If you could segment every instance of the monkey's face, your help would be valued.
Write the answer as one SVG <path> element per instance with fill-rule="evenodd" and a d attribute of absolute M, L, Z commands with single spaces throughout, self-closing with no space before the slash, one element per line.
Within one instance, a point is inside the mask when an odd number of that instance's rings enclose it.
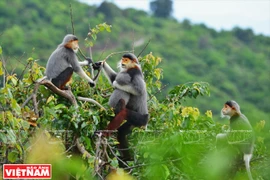
<path fill-rule="evenodd" d="M 235 109 L 234 108 L 229 106 L 230 105 L 225 104 L 221 111 L 221 115 L 227 116 L 231 116 L 230 117 L 234 115 L 235 113 Z"/>
<path fill-rule="evenodd" d="M 124 58 L 124 56 L 121 60 L 121 68 L 126 69 L 128 69 L 136 67 L 136 63 L 130 59 L 128 58 Z"/>
<path fill-rule="evenodd" d="M 73 42 L 72 40 L 72 48 L 75 53 L 77 53 L 79 48 L 78 40 L 74 40 Z"/>
<path fill-rule="evenodd" d="M 68 42 L 65 46 L 67 48 L 72 49 L 76 54 L 79 48 L 78 41 L 79 40 L 72 40 Z"/>

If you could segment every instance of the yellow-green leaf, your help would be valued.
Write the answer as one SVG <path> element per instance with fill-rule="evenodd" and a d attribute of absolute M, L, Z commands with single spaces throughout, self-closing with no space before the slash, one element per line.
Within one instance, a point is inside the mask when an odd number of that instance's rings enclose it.
<path fill-rule="evenodd" d="M 21 108 L 15 99 L 11 99 L 11 106 L 13 110 L 14 111 L 18 114 L 21 114 Z"/>
<path fill-rule="evenodd" d="M 0 75 L 3 75 L 4 74 L 2 65 L 2 61 L 0 61 Z M 1 54 L 1 53 L 0 52 L 0 54 Z"/>

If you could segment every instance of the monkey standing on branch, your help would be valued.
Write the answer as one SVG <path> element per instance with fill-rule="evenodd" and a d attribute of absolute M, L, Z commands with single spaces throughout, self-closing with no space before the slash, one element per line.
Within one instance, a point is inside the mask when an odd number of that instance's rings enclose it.
<path fill-rule="evenodd" d="M 87 80 L 91 87 L 95 87 L 95 82 L 89 77 L 86 74 L 83 70 L 81 66 L 86 65 L 92 64 L 92 60 L 90 58 L 86 58 L 86 60 L 82 62 L 79 62 L 76 56 L 76 54 L 79 48 L 77 36 L 71 34 L 67 34 L 64 38 L 63 41 L 51 55 L 48 60 L 45 73 L 48 79 L 57 87 L 62 90 L 66 90 L 67 89 L 66 85 L 70 80 L 74 70 L 80 77 Z"/>
<path fill-rule="evenodd" d="M 141 68 L 137 58 L 133 53 L 123 54 L 121 61 L 119 63 L 120 72 L 116 73 L 106 62 L 98 62 L 93 65 L 97 67 L 102 65 L 104 74 L 105 74 L 109 81 L 115 89 L 111 95 L 109 101 L 109 105 L 114 108 L 115 116 L 113 120 L 109 124 L 107 127 L 107 130 L 118 130 L 117 139 L 119 143 L 119 150 L 121 155 L 121 159 L 125 161 L 133 159 L 132 158 L 128 150 L 128 142 L 126 136 L 132 132 L 132 127 L 138 127 L 145 126 L 148 121 L 147 94 L 146 90 L 146 86 Z M 124 119 L 126 121 L 123 125 Z M 105 134 L 107 136 L 111 133 Z"/>
<path fill-rule="evenodd" d="M 218 134 L 216 138 L 217 138 L 217 146 L 223 142 L 228 139 L 230 135 L 235 135 L 234 132 L 237 135 L 241 135 L 238 133 L 246 133 L 243 131 L 246 131 L 247 136 L 246 136 L 240 141 L 229 143 L 234 147 L 240 152 L 241 159 L 242 158 L 243 158 L 248 175 L 249 179 L 252 180 L 252 177 L 250 169 L 250 160 L 251 160 L 254 147 L 254 141 L 255 141 L 253 132 L 252 127 L 249 122 L 245 115 L 241 113 L 240 108 L 240 107 L 236 101 L 230 100 L 225 103 L 224 106 L 221 111 L 221 116 L 223 117 L 228 116 L 230 119 L 230 131 L 227 133 Z"/>

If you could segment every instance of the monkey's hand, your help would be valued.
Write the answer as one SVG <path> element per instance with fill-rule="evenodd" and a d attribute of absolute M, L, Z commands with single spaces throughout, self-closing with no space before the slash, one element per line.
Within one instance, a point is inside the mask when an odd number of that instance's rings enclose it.
<path fill-rule="evenodd" d="M 93 64 L 93 62 L 91 58 L 90 57 L 86 57 L 86 61 L 88 62 L 88 65 Z"/>
<path fill-rule="evenodd" d="M 92 81 L 90 81 L 87 83 L 91 86 L 89 87 L 95 87 L 96 83 Z"/>
<path fill-rule="evenodd" d="M 98 70 L 102 67 L 103 63 L 102 61 L 98 61 L 100 62 L 93 63 L 92 66 L 94 70 Z"/>

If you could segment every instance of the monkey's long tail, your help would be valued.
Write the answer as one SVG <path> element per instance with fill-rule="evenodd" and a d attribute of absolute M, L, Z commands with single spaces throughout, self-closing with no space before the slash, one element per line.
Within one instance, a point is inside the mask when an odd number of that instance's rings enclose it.
<path fill-rule="evenodd" d="M 253 180 L 252 175 L 250 169 L 250 161 L 252 157 L 252 154 L 244 154 L 244 159 L 247 173 L 248 173 L 249 180 Z"/>

